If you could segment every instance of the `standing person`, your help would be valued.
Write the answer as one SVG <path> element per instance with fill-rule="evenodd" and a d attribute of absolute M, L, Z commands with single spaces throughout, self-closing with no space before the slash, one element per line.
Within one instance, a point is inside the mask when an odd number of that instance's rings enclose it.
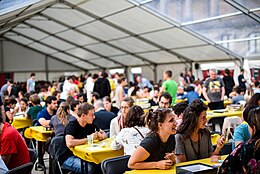
<path fill-rule="evenodd" d="M 210 77 L 206 80 L 203 89 L 203 94 L 205 98 L 208 102 L 208 105 L 211 110 L 219 109 L 223 109 L 224 107 L 224 99 L 225 91 L 224 84 L 223 80 L 219 77 L 217 75 L 216 69 L 210 69 L 209 72 Z"/>
<path fill-rule="evenodd" d="M 124 91 L 124 87 L 127 85 L 127 81 L 126 78 L 123 77 L 123 78 L 118 79 L 118 86 L 116 88 L 115 95 L 116 103 L 116 107 L 119 108 L 120 108 L 121 103 L 125 95 Z"/>
<path fill-rule="evenodd" d="M 62 101 L 66 101 L 68 97 L 69 96 L 73 96 L 73 91 L 74 93 L 73 88 L 73 78 L 74 77 L 70 76 L 66 79 L 68 80 L 65 80 L 63 85 L 63 89 L 61 93 L 60 98 Z"/>
<path fill-rule="evenodd" d="M 77 173 L 81 173 L 81 159 L 73 155 L 72 151 L 69 149 L 79 145 L 81 145 L 87 143 L 88 139 L 87 140 L 87 135 L 92 135 L 94 140 L 102 140 L 106 138 L 106 133 L 98 128 L 93 122 L 94 118 L 95 118 L 94 113 L 94 106 L 93 106 L 89 104 L 81 104 L 78 109 L 78 117 L 75 121 L 70 121 L 66 127 L 65 126 L 64 137 L 64 142 L 61 148 L 66 150 L 61 154 L 60 159 L 61 164 L 63 164 L 63 167 L 73 171 Z M 88 172 L 86 173 L 97 173 L 97 171 L 93 171 L 93 167 L 97 169 L 97 167 L 94 163 L 88 162 Z"/>
<path fill-rule="evenodd" d="M 170 169 L 172 165 L 174 165 L 176 161 L 174 153 L 175 143 L 175 138 L 173 134 L 177 133 L 176 132 L 176 127 L 177 123 L 176 123 L 174 115 L 170 109 L 158 109 L 154 111 L 151 108 L 147 114 L 146 119 L 146 123 L 150 131 L 141 143 L 133 153 L 130 158 L 128 162 L 128 167 L 134 169 Z"/>
<path fill-rule="evenodd" d="M 30 77 L 27 81 L 27 92 L 30 93 L 31 91 L 35 91 L 35 73 L 31 73 Z"/>
<path fill-rule="evenodd" d="M 225 87 L 225 94 L 228 98 L 230 96 L 228 95 L 232 92 L 234 85 L 235 87 L 235 83 L 233 77 L 231 77 L 229 69 L 225 69 L 224 71 L 224 75 L 223 80 Z"/>
<path fill-rule="evenodd" d="M 24 140 L 17 130 L 10 125 L 9 123 L 5 122 L 3 122 L 2 116 L 0 113 L 0 154 L 5 164 L 8 168 L 10 170 L 17 167 L 30 162 L 30 158 L 28 149 L 26 144 Z"/>
<path fill-rule="evenodd" d="M 166 72 L 165 70 L 163 77 L 165 81 L 163 82 L 160 92 L 161 95 L 164 92 L 168 92 L 171 96 L 172 98 L 171 105 L 174 105 L 176 97 L 176 94 L 178 86 L 176 82 L 172 79 L 172 71 L 168 70 Z"/>
<path fill-rule="evenodd" d="M 197 160 L 210 157 L 213 155 L 218 155 L 221 149 L 224 145 L 224 135 L 219 139 L 215 151 L 213 151 L 210 132 L 206 127 L 207 122 L 206 113 L 207 107 L 201 100 L 197 99 L 192 102 L 184 111 L 183 116 L 183 120 L 178 128 L 176 136 L 176 146 L 175 153 L 179 162 L 184 162 L 193 160 Z"/>
<path fill-rule="evenodd" d="M 136 80 L 138 84 L 138 86 L 141 90 L 142 89 L 146 86 L 150 89 L 153 89 L 153 87 L 151 83 L 150 84 L 149 80 L 143 77 L 139 76 L 138 77 L 137 75 Z"/>
<path fill-rule="evenodd" d="M 95 82 L 93 91 L 98 93 L 100 96 L 100 98 L 102 98 L 106 96 L 110 96 L 111 91 L 110 84 L 107 78 L 108 76 L 109 75 L 105 72 L 102 72 L 101 75 L 101 77 Z"/>
<path fill-rule="evenodd" d="M 2 99 L 4 99 L 4 92 L 5 94 L 7 90 L 8 91 L 8 87 L 13 85 L 13 80 L 10 80 L 10 79 L 6 81 L 8 82 L 1 87 L 1 91 L 0 96 L 1 94 Z M 10 96 L 9 93 L 8 94 L 8 96 Z"/>
<path fill-rule="evenodd" d="M 241 69 L 240 71 L 240 75 L 238 77 L 239 86 L 242 90 L 244 93 L 246 91 L 246 87 L 245 82 L 246 84 L 246 79 L 244 77 L 244 69 Z"/>
<path fill-rule="evenodd" d="M 91 95 L 93 91 L 95 82 L 96 82 L 98 78 L 98 74 L 94 74 L 91 76 L 90 76 L 91 74 L 89 74 L 89 78 L 88 76 L 86 83 L 85 88 L 87 92 L 87 99 L 90 104 L 91 102 L 92 95 Z"/>

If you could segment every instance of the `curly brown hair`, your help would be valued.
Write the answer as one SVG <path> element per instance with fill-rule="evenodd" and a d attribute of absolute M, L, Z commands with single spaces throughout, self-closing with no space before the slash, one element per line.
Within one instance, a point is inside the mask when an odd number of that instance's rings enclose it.
<path fill-rule="evenodd" d="M 140 106 L 136 105 L 131 107 L 130 108 L 130 109 L 126 115 L 125 124 L 126 127 L 143 126 L 145 126 L 144 120 L 145 116 L 144 118 L 144 112 L 142 108 Z"/>

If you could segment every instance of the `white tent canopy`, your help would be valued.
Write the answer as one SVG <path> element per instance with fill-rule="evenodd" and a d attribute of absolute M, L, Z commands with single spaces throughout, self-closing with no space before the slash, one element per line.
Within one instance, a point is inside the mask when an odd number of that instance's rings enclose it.
<path fill-rule="evenodd" d="M 251 56 L 258 60 L 260 49 L 258 44 L 256 54 L 248 56 L 244 55 L 225 46 L 228 42 L 222 43 L 209 37 L 210 34 L 203 35 L 200 31 L 192 30 L 200 24 L 203 25 L 203 19 L 197 19 L 193 21 L 179 21 L 171 17 L 159 8 L 155 9 L 156 5 L 167 5 L 166 1 L 162 0 L 146 1 L 108 0 L 64 0 L 60 1 L 48 0 L 36 1 L 30 0 L 27 4 L 9 12 L 7 6 L 4 10 L 0 8 L 0 35 L 1 39 L 4 43 L 10 41 L 32 50 L 36 51 L 44 57 L 48 57 L 65 63 L 82 70 L 112 69 L 116 68 L 142 66 L 146 65 L 151 66 L 163 65 L 181 63 L 190 65 L 194 62 L 225 61 L 240 61 Z M 229 8 L 236 6 L 236 10 L 231 13 L 240 13 L 237 15 L 244 15 L 254 21 L 254 28 L 260 28 L 259 22 L 260 6 L 260 2 L 256 0 L 251 0 L 249 4 L 255 3 L 255 6 L 242 6 L 238 3 L 226 0 L 224 3 Z M 259 44 L 259 35 L 254 35 L 254 41 Z M 245 9 L 251 10 L 250 14 L 242 13 Z M 0 3 L 4 3 L 8 4 L 8 0 L 2 0 Z M 240 0 L 241 4 L 246 5 L 245 1 Z M 213 20 L 205 17 L 207 22 Z M 1 71 L 6 71 L 3 67 L 3 65 Z M 217 15 L 216 20 L 220 20 Z"/>

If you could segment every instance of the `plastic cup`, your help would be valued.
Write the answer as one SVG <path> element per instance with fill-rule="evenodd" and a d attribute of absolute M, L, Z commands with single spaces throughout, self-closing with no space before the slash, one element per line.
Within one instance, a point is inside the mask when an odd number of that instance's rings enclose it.
<path fill-rule="evenodd" d="M 89 135 L 87 136 L 88 142 L 88 146 L 92 147 L 93 145 L 93 135 Z"/>

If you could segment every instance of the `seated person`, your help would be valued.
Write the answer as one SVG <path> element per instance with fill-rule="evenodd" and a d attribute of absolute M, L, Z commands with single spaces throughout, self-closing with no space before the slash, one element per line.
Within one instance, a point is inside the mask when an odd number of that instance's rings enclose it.
<path fill-rule="evenodd" d="M 119 109 L 118 108 L 113 106 L 111 100 L 111 98 L 107 96 L 106 96 L 104 97 L 103 98 L 103 102 L 104 106 L 107 111 L 112 112 L 117 116 L 118 112 L 119 112 Z"/>
<path fill-rule="evenodd" d="M 124 149 L 124 154 L 127 155 L 132 155 L 133 151 L 139 146 L 141 141 L 143 140 L 147 133 L 148 133 L 149 129 L 145 127 L 144 117 L 144 113 L 143 109 L 139 106 L 135 105 L 136 106 L 132 106 L 127 114 L 125 122 L 126 128 L 123 128 L 112 142 L 110 147 L 114 150 Z"/>
<path fill-rule="evenodd" d="M 121 105 L 121 115 L 118 116 L 111 120 L 110 127 L 110 137 L 116 136 L 119 132 L 121 129 L 125 128 L 125 122 L 126 116 L 131 106 L 133 106 L 134 102 L 134 100 L 130 97 L 125 97 L 122 102 Z"/>
<path fill-rule="evenodd" d="M 165 92 L 160 96 L 159 101 L 159 108 L 170 108 L 171 107 L 172 99 L 171 95 L 167 92 Z"/>
<path fill-rule="evenodd" d="M 17 167 L 30 162 L 30 158 L 28 148 L 24 140 L 17 130 L 10 125 L 9 123 L 5 122 L 3 122 L 2 117 L 2 115 L 0 115 L 0 154 L 5 164 L 8 168 L 10 170 Z"/>
<path fill-rule="evenodd" d="M 175 163 L 175 157 L 174 153 L 175 143 L 175 138 L 173 134 L 177 133 L 176 132 L 176 127 L 177 123 L 176 123 L 174 115 L 170 109 L 165 109 L 159 108 L 154 111 L 152 109 L 148 111 L 146 119 L 146 124 L 150 130 L 150 132 L 144 139 L 131 156 L 128 162 L 128 167 L 134 169 L 170 169 Z"/>
<path fill-rule="evenodd" d="M 187 89 L 187 93 L 182 96 L 181 95 L 181 99 L 183 99 L 187 98 L 188 100 L 188 104 L 189 104 L 196 99 L 199 99 L 199 94 L 198 93 L 194 91 L 194 87 L 192 86 L 188 86 Z"/>
<path fill-rule="evenodd" d="M 4 173 L 3 174 L 7 172 L 8 171 L 9 171 L 7 167 L 1 157 L 0 155 L 0 173 Z"/>
<path fill-rule="evenodd" d="M 184 95 L 185 94 L 184 89 L 182 86 L 178 86 L 176 96 L 177 94 L 177 98 L 182 98 Z"/>
<path fill-rule="evenodd" d="M 237 146 L 225 160 L 220 167 L 218 172 L 219 174 L 240 173 L 252 173 L 259 174 L 260 172 L 260 133 L 259 135 L 260 129 L 260 107 L 253 109 L 249 112 L 248 117 L 248 123 L 251 136 L 251 139 L 246 142 L 247 143 L 243 142 Z"/>
<path fill-rule="evenodd" d="M 70 111 L 70 107 L 69 106 L 66 102 L 62 102 L 59 107 L 57 111 L 56 115 L 52 116 L 50 122 L 49 121 L 49 126 L 53 128 L 55 135 L 56 136 L 60 136 L 64 134 L 64 130 L 66 125 L 67 125 L 69 121 L 72 121 L 76 119 L 75 117 L 71 115 L 69 111 Z"/>
<path fill-rule="evenodd" d="M 247 142 L 250 138 L 250 134 L 248 126 L 248 115 L 250 111 L 251 110 L 256 108 L 260 106 L 257 105 L 251 105 L 244 108 L 243 112 L 242 116 L 243 115 L 244 122 L 242 124 L 238 125 L 234 131 L 233 141 L 232 145 L 232 149 L 233 149 L 239 145 L 239 144 L 243 142 Z"/>
<path fill-rule="evenodd" d="M 15 98 L 13 97 L 9 97 L 11 98 L 6 99 L 4 104 L 4 108 L 6 119 L 5 121 L 9 123 L 9 122 L 13 120 L 14 115 L 15 115 L 17 110 L 15 108 L 17 102 Z"/>
<path fill-rule="evenodd" d="M 173 106 L 173 111 L 176 116 L 177 127 L 177 129 L 182 122 L 182 119 L 184 110 L 188 107 L 188 104 L 185 102 L 180 102 Z"/>
<path fill-rule="evenodd" d="M 150 106 L 158 106 L 159 104 L 159 88 L 154 88 L 154 92 L 153 97 L 150 101 L 149 99 L 149 103 L 152 105 Z"/>
<path fill-rule="evenodd" d="M 37 118 L 38 122 L 37 122 L 36 126 L 45 126 L 45 127 L 49 126 L 49 123 L 52 116 L 56 114 L 57 106 L 57 101 L 56 97 L 52 96 L 48 96 L 45 102 L 46 104 L 46 108 L 45 108 L 37 114 Z"/>
<path fill-rule="evenodd" d="M 208 158 L 214 155 L 218 155 L 220 150 L 224 145 L 225 138 L 223 134 L 218 141 L 217 146 L 214 152 L 213 151 L 210 132 L 206 127 L 207 122 L 206 113 L 208 108 L 201 100 L 197 99 L 192 102 L 184 111 L 183 116 L 183 121 L 178 128 L 176 136 L 176 144 L 175 153 L 177 157 L 178 162 L 184 162 L 194 160 L 198 160 L 204 158 Z"/>
<path fill-rule="evenodd" d="M 24 116 L 26 112 L 27 113 L 29 109 L 28 104 L 28 99 L 26 98 L 22 98 L 20 101 L 18 106 L 17 107 L 17 113 L 23 113 Z"/>
<path fill-rule="evenodd" d="M 236 95 L 232 97 L 232 104 L 240 104 L 240 101 L 244 101 L 244 96 L 242 95 L 242 91 L 240 87 L 238 86 L 233 89 L 235 93 L 234 95 Z"/>
<path fill-rule="evenodd" d="M 36 120 L 37 119 L 37 115 L 42 109 L 43 111 L 43 108 L 40 103 L 40 97 L 36 94 L 34 94 L 29 97 L 30 102 L 32 105 L 29 109 L 27 113 L 27 116 L 25 117 L 28 117 L 32 119 L 32 120 Z"/>
<path fill-rule="evenodd" d="M 106 110 L 105 109 L 102 101 L 100 100 L 99 100 L 94 103 L 95 111 L 94 116 L 95 114 L 94 124 L 98 127 L 103 130 L 108 129 L 110 129 L 110 123 L 112 119 L 116 117 L 117 116 L 113 113 Z"/>
<path fill-rule="evenodd" d="M 102 140 L 106 138 L 106 133 L 98 128 L 97 126 L 93 124 L 94 116 L 94 106 L 93 106 L 89 104 L 81 104 L 78 109 L 78 117 L 75 121 L 70 121 L 66 127 L 65 126 L 64 137 L 64 144 L 61 148 L 65 149 L 63 154 L 61 154 L 60 159 L 61 164 L 63 164 L 63 167 L 73 171 L 77 173 L 81 173 L 81 159 L 73 155 L 72 151 L 70 151 L 70 148 L 72 148 L 78 145 L 86 144 L 88 140 L 86 139 L 87 135 L 91 135 L 93 136 L 93 140 Z M 88 173 L 97 173 L 97 171 L 93 170 L 93 167 L 97 170 L 98 167 L 93 163 L 88 162 Z"/>

